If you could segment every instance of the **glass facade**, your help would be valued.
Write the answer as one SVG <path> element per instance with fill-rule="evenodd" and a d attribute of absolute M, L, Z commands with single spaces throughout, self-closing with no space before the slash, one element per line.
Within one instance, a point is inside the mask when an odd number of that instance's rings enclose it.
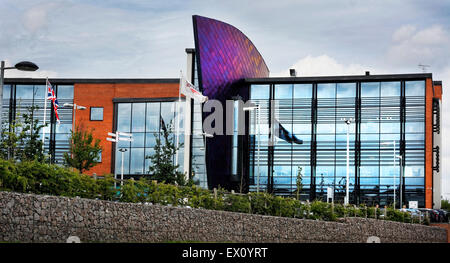
<path fill-rule="evenodd" d="M 177 137 L 177 126 L 179 131 L 184 131 L 184 101 L 153 102 L 123 103 L 116 103 L 117 110 L 116 131 L 128 133 L 132 134 L 133 142 L 121 141 L 117 144 L 115 156 L 115 170 L 117 174 L 121 173 L 122 163 L 122 153 L 118 150 L 127 149 L 123 153 L 123 161 L 124 173 L 127 177 L 135 175 L 139 176 L 144 175 L 149 173 L 149 167 L 152 165 L 151 160 L 145 157 L 153 155 L 157 137 L 161 139 L 164 146 L 164 140 L 162 136 L 162 125 L 160 120 L 162 119 L 165 125 L 171 125 L 170 134 L 170 138 L 181 146 L 176 157 L 175 155 L 173 161 L 179 165 L 178 171 L 183 172 L 184 157 L 184 133 L 180 132 Z M 178 108 L 180 113 L 176 114 Z"/>
<path fill-rule="evenodd" d="M 50 124 L 44 128 L 45 132 L 45 152 L 51 156 L 52 162 L 59 164 L 63 164 L 63 153 L 68 151 L 69 147 L 69 140 L 72 127 L 72 107 L 63 107 L 64 103 L 73 103 L 73 85 L 53 85 L 59 104 L 58 113 L 60 120 L 59 124 L 56 123 L 52 105 L 50 100 L 47 101 L 46 116 L 46 122 Z M 18 84 L 16 85 L 5 85 L 3 92 L 3 105 L 2 118 L 4 127 L 7 127 L 8 123 L 15 119 L 22 118 L 22 114 L 28 113 L 30 107 L 36 108 L 33 114 L 35 120 L 43 124 L 46 90 L 45 85 L 34 85 Z M 42 137 L 42 133 L 39 135 Z"/>
<path fill-rule="evenodd" d="M 272 191 L 282 195 L 293 195 L 297 189 L 296 181 L 300 168 L 302 177 L 302 199 L 317 199 L 326 200 L 328 189 L 332 189 L 335 201 L 343 202 L 345 196 L 347 167 L 347 132 L 349 143 L 349 187 L 351 203 L 383 204 L 393 204 L 395 187 L 397 205 L 402 192 L 404 204 L 410 201 L 418 201 L 420 206 L 424 207 L 425 145 L 425 81 L 400 81 L 395 81 L 319 83 L 287 84 L 250 84 L 250 101 L 260 106 L 260 111 L 249 113 L 249 140 L 250 190 L 254 192 L 258 185 L 257 178 L 259 173 L 259 189 Z M 291 144 L 278 138 L 274 146 L 268 145 L 270 112 L 271 106 L 275 117 L 284 128 L 302 140 L 304 144 Z M 403 173 L 403 183 L 399 180 Z M 259 121 L 259 134 L 256 126 Z M 344 120 L 351 120 L 349 125 Z"/>

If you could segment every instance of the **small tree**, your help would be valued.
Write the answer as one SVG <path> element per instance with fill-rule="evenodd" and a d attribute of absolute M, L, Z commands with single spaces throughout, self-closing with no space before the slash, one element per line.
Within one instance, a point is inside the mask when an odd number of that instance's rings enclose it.
<path fill-rule="evenodd" d="M 296 196 L 297 200 L 300 200 L 300 195 L 303 187 L 302 180 L 303 175 L 302 174 L 302 167 L 299 166 L 298 168 L 296 184 L 297 187 L 296 192 Z"/>
<path fill-rule="evenodd" d="M 192 179 L 186 180 L 184 174 L 178 171 L 179 165 L 175 165 L 173 161 L 176 153 L 182 145 L 181 143 L 178 147 L 171 136 L 170 131 L 172 126 L 172 122 L 166 125 L 161 117 L 161 123 L 162 131 L 159 137 L 159 134 L 155 134 L 156 143 L 154 147 L 155 153 L 152 155 L 145 157 L 151 160 L 151 164 L 149 168 L 150 180 L 155 180 L 159 182 L 164 182 L 170 184 L 186 185 L 191 184 Z"/>
<path fill-rule="evenodd" d="M 64 161 L 66 165 L 78 169 L 80 173 L 82 173 L 98 164 L 98 157 L 102 150 L 102 148 L 100 145 L 100 139 L 94 139 L 91 131 L 86 130 L 77 126 L 74 131 L 71 131 L 70 145 L 69 152 L 64 154 Z"/>

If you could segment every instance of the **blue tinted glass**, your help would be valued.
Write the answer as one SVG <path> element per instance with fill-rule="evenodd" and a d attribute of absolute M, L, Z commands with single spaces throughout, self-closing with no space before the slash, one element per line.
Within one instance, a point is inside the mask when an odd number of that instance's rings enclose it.
<path fill-rule="evenodd" d="M 158 135 L 158 133 L 146 133 L 146 137 L 145 146 L 148 147 L 154 147 L 156 144 L 156 139 Z"/>
<path fill-rule="evenodd" d="M 63 123 L 59 124 L 55 126 L 56 128 L 56 133 L 71 133 L 72 125 L 73 124 L 61 124 Z"/>
<path fill-rule="evenodd" d="M 400 133 L 400 123 L 382 123 L 384 122 L 380 123 L 380 131 L 383 133 Z"/>
<path fill-rule="evenodd" d="M 320 98 L 335 98 L 336 94 L 336 84 L 332 83 L 333 84 L 318 84 L 317 87 L 317 97 Z"/>
<path fill-rule="evenodd" d="M 144 148 L 132 148 L 131 151 L 130 173 L 131 174 L 143 174 L 144 170 Z"/>
<path fill-rule="evenodd" d="M 283 85 L 276 85 L 275 88 L 275 99 L 292 99 L 293 93 L 293 85 L 291 84 L 287 84 Z"/>
<path fill-rule="evenodd" d="M 294 89 L 293 94 L 294 98 L 312 98 L 312 84 L 294 84 Z"/>
<path fill-rule="evenodd" d="M 321 182 L 321 178 L 324 177 L 334 177 L 334 166 L 317 166 L 316 169 L 316 182 L 317 184 Z"/>
<path fill-rule="evenodd" d="M 90 119 L 94 121 L 102 121 L 103 119 L 103 108 L 101 107 L 91 107 L 90 110 Z"/>
<path fill-rule="evenodd" d="M 58 85 L 57 91 L 57 95 L 58 99 L 73 99 L 74 95 L 74 90 L 73 85 Z"/>
<path fill-rule="evenodd" d="M 134 103 L 132 106 L 132 132 L 144 132 L 145 130 L 145 103 Z"/>
<path fill-rule="evenodd" d="M 35 100 L 40 99 L 44 99 L 46 95 L 46 89 L 45 85 L 35 85 L 34 88 L 34 98 Z"/>
<path fill-rule="evenodd" d="M 360 169 L 360 176 L 363 177 L 378 177 L 379 173 L 379 167 L 377 166 L 361 166 Z"/>
<path fill-rule="evenodd" d="M 10 97 L 11 89 L 11 85 L 4 85 L 3 90 L 3 99 L 9 99 Z"/>
<path fill-rule="evenodd" d="M 162 102 L 161 105 L 161 115 L 164 120 L 166 126 L 171 124 L 171 128 L 174 129 L 175 125 L 174 120 L 174 112 L 175 104 L 172 102 Z"/>
<path fill-rule="evenodd" d="M 293 130 L 294 134 L 311 134 L 311 124 L 293 124 Z"/>
<path fill-rule="evenodd" d="M 377 177 L 361 177 L 360 180 L 360 184 L 363 185 L 378 185 L 379 183 L 379 178 Z"/>
<path fill-rule="evenodd" d="M 337 86 L 337 97 L 340 98 L 352 98 L 356 97 L 356 83 L 338 83 Z"/>
<path fill-rule="evenodd" d="M 159 130 L 160 110 L 160 103 L 158 102 L 154 103 L 147 103 L 146 122 L 146 130 L 149 131 L 157 131 Z"/>
<path fill-rule="evenodd" d="M 270 86 L 268 85 L 251 85 L 250 92 L 250 97 L 252 100 L 259 99 L 269 99 L 270 97 Z"/>
<path fill-rule="evenodd" d="M 406 81 L 405 84 L 405 96 L 425 96 L 425 81 Z"/>
<path fill-rule="evenodd" d="M 399 96 L 401 95 L 400 88 L 400 82 L 381 82 L 381 95 L 382 97 L 391 96 Z"/>
<path fill-rule="evenodd" d="M 405 126 L 406 133 L 423 133 L 424 131 L 424 123 L 422 122 L 407 122 L 406 121 Z"/>
<path fill-rule="evenodd" d="M 379 133 L 379 123 L 375 122 L 370 122 L 368 123 L 361 123 L 360 128 L 361 126 L 360 131 L 362 133 Z"/>
<path fill-rule="evenodd" d="M 131 119 L 131 104 L 129 103 L 119 103 L 118 106 L 118 121 L 117 131 L 125 132 L 129 132 L 130 131 Z"/>
<path fill-rule="evenodd" d="M 133 141 L 131 143 L 131 147 L 144 147 L 144 138 L 145 133 L 138 133 L 134 132 L 133 135 Z"/>
<path fill-rule="evenodd" d="M 424 175 L 424 167 L 422 166 L 406 166 L 405 169 L 405 175 L 404 173 L 405 178 L 410 177 L 423 177 Z"/>
<path fill-rule="evenodd" d="M 317 124 L 317 132 L 318 134 L 329 133 L 335 133 L 335 125 L 325 124 Z"/>
<path fill-rule="evenodd" d="M 274 166 L 274 176 L 291 176 L 291 166 Z"/>
<path fill-rule="evenodd" d="M 17 85 L 16 88 L 16 98 L 17 100 L 24 99 L 33 99 L 33 89 L 34 91 L 33 85 Z"/>
<path fill-rule="evenodd" d="M 379 97 L 380 95 L 379 91 L 380 92 L 379 88 L 380 84 L 379 82 L 368 82 L 366 83 L 361 83 L 361 97 Z"/>

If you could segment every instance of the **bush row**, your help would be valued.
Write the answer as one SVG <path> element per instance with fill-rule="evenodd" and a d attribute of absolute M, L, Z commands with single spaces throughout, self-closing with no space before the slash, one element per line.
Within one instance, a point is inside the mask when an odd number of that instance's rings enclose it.
<path fill-rule="evenodd" d="M 66 168 L 32 161 L 15 163 L 0 159 L 0 190 L 40 194 L 44 194 L 73 197 L 77 196 L 86 198 L 137 203 L 146 203 L 197 208 L 275 216 L 334 221 L 339 218 L 352 217 L 358 217 L 375 218 L 402 222 L 419 223 L 419 219 L 411 218 L 410 214 L 389 208 L 384 211 L 363 205 L 357 206 L 344 206 L 340 204 L 332 204 L 319 201 L 309 202 L 301 202 L 293 198 L 276 196 L 264 192 L 243 194 L 231 194 L 222 189 L 211 191 L 195 186 L 183 187 L 146 180 L 145 177 L 139 180 L 127 180 L 122 187 L 114 188 L 114 180 L 112 175 L 105 175 L 103 179 L 95 179 L 86 175 L 81 175 Z"/>
<path fill-rule="evenodd" d="M 104 179 L 100 180 L 96 180 L 90 176 L 86 175 L 82 175 L 67 168 L 34 161 L 13 162 L 0 159 L 0 190 L 27 193 L 56 195 L 60 196 L 90 198 L 92 199 L 113 200 L 116 194 L 113 187 L 110 186 L 114 184 L 114 178 L 110 175 L 106 175 Z"/>

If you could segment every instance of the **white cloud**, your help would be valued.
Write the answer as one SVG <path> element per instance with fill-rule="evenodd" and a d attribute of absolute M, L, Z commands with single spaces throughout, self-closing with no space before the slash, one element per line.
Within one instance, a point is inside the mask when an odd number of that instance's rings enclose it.
<path fill-rule="evenodd" d="M 392 39 L 393 43 L 388 50 L 386 56 L 387 62 L 393 65 L 401 66 L 410 65 L 418 65 L 419 63 L 431 65 L 433 68 L 437 69 L 448 64 L 449 55 L 448 48 L 448 44 L 450 40 L 450 33 L 445 30 L 443 26 L 439 25 L 435 25 L 419 30 L 414 26 L 410 25 L 406 25 L 401 27 L 393 33 Z"/>
<path fill-rule="evenodd" d="M 396 42 L 401 42 L 409 38 L 413 35 L 416 30 L 416 27 L 412 25 L 406 25 L 401 27 L 396 31 L 395 31 L 392 37 L 393 41 Z"/>
<path fill-rule="evenodd" d="M 309 55 L 299 60 L 290 67 L 282 72 L 275 73 L 271 74 L 272 77 L 283 76 L 289 76 L 289 69 L 296 69 L 297 76 L 319 76 L 342 75 L 364 75 L 366 71 L 370 71 L 372 67 L 365 66 L 358 64 L 344 64 L 340 63 L 334 58 L 325 54 L 318 56 L 313 56 Z"/>

